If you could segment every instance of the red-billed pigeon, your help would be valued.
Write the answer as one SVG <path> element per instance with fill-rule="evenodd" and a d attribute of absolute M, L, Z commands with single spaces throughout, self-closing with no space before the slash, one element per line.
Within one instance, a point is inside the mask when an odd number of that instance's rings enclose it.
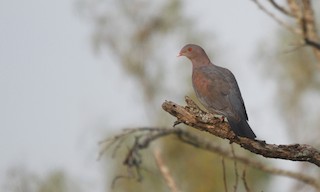
<path fill-rule="evenodd" d="M 192 83 L 197 97 L 201 103 L 209 112 L 218 114 L 226 117 L 232 130 L 237 136 L 246 137 L 252 139 L 257 138 L 247 122 L 248 118 L 243 100 L 236 80 L 233 74 L 228 69 L 214 65 L 210 60 L 204 50 L 200 46 L 192 44 L 187 44 L 180 50 L 179 56 L 185 56 L 191 60 L 192 64 Z"/>

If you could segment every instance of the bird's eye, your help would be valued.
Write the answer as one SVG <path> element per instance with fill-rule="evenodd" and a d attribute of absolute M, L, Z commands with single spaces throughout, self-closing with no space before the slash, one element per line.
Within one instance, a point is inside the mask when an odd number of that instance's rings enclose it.
<path fill-rule="evenodd" d="M 189 46 L 188 51 L 191 52 L 192 50 L 191 46 L 190 48 Z"/>

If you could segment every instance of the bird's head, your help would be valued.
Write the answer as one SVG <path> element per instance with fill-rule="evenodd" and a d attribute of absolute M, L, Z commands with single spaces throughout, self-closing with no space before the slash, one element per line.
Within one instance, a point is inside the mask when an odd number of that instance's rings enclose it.
<path fill-rule="evenodd" d="M 206 63 L 210 62 L 208 57 L 204 50 L 199 46 L 194 44 L 186 44 L 181 50 L 178 55 L 178 57 L 183 56 L 187 57 L 188 58 L 192 61 L 199 61 L 201 63 Z"/>
<path fill-rule="evenodd" d="M 200 54 L 205 52 L 204 51 L 200 46 L 193 44 L 188 44 L 184 46 L 180 51 L 178 56 L 185 56 L 190 59 L 191 59 L 199 55 L 202 55 Z"/>

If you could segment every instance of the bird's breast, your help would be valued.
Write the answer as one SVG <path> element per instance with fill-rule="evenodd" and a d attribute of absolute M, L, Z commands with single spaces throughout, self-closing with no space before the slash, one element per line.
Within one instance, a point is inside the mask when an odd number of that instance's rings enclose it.
<path fill-rule="evenodd" d="M 210 78 L 207 78 L 205 74 L 202 72 L 198 70 L 194 70 L 192 74 L 192 79 L 193 87 L 198 98 L 203 105 L 206 105 L 206 99 L 204 98 L 209 98 L 211 93 L 210 94 L 209 85 L 212 84 Z"/>

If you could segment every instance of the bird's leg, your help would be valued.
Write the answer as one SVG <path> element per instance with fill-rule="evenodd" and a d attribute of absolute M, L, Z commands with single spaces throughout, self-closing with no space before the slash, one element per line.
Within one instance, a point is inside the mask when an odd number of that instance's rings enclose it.
<path fill-rule="evenodd" d="M 222 115 L 218 114 L 214 114 L 214 117 L 220 120 L 221 124 L 222 123 L 226 122 L 226 117 L 225 117 Z"/>
<path fill-rule="evenodd" d="M 231 139 L 229 140 L 229 144 L 231 144 L 235 141 L 239 141 L 239 137 L 235 134 L 235 136 Z"/>
<path fill-rule="evenodd" d="M 267 145 L 266 144 L 266 141 L 264 140 L 255 140 L 258 141 L 259 144 L 263 146 Z"/>
<path fill-rule="evenodd" d="M 174 122 L 173 127 L 174 127 L 179 124 L 183 122 L 180 121 L 178 120 Z"/>
<path fill-rule="evenodd" d="M 221 123 L 222 123 L 226 122 L 225 118 L 226 117 L 222 116 L 220 118 Z"/>

